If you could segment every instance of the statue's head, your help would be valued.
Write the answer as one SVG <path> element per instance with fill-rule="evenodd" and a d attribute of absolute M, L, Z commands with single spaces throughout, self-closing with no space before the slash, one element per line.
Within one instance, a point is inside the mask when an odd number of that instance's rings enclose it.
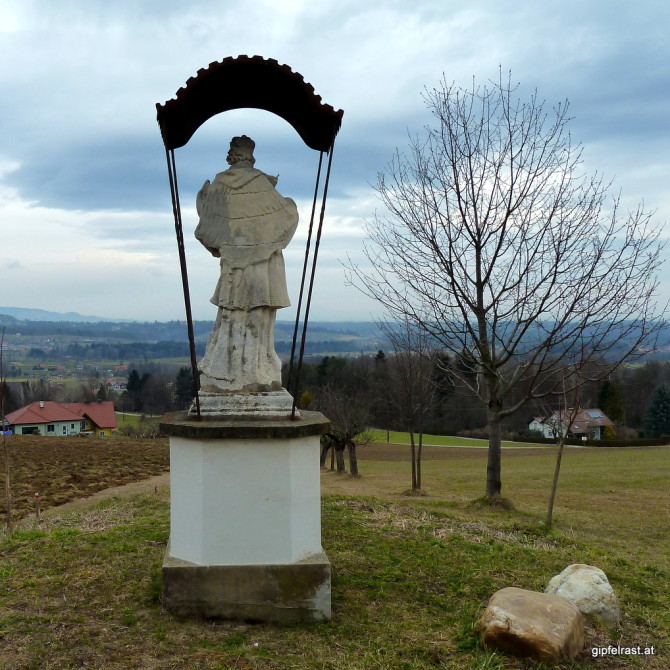
<path fill-rule="evenodd" d="M 255 142 L 249 136 L 244 135 L 240 137 L 234 137 L 230 143 L 230 149 L 227 156 L 227 162 L 232 167 L 253 167 L 255 160 L 253 153 L 255 146 Z"/>

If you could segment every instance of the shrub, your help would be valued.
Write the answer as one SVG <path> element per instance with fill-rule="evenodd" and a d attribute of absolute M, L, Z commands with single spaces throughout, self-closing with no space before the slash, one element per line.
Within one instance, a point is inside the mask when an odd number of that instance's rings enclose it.
<path fill-rule="evenodd" d="M 565 444 L 575 446 L 606 447 L 654 446 L 663 446 L 670 443 L 670 438 L 661 438 L 607 439 L 595 440 L 591 439 L 584 441 L 579 438 L 567 438 Z M 553 438 L 537 438 L 516 434 L 509 438 L 513 441 L 532 443 L 553 445 L 557 444 L 557 440 Z"/>
<path fill-rule="evenodd" d="M 467 429 L 461 430 L 457 432 L 457 436 L 470 438 L 483 439 L 489 439 L 489 431 L 487 426 L 473 429 Z"/>

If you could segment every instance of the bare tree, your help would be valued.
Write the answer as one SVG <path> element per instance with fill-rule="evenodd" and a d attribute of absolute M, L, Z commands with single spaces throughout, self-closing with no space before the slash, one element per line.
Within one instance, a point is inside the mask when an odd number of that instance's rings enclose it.
<path fill-rule="evenodd" d="M 598 174 L 589 175 L 582 168 L 582 146 L 573 144 L 567 130 L 569 105 L 562 102 L 548 111 L 534 93 L 526 102 L 516 97 L 516 88 L 501 75 L 497 82 L 464 90 L 443 81 L 439 87 L 425 92 L 425 102 L 437 123 L 420 138 L 411 139 L 408 154 L 397 152 L 375 185 L 384 210 L 367 223 L 366 267 L 349 262 L 349 280 L 384 305 L 392 320 L 415 322 L 465 365 L 451 371 L 486 406 L 489 437 L 486 494 L 490 499 L 501 494 L 501 422 L 533 398 L 553 392 L 562 377 L 559 371 L 578 362 L 600 361 L 591 373 L 603 378 L 624 361 L 653 346 L 663 322 L 655 299 L 660 255 L 659 233 L 642 207 L 623 213 L 618 197 L 609 198 L 610 185 Z"/>
<path fill-rule="evenodd" d="M 548 418 L 545 423 L 549 422 L 552 433 L 557 442 L 557 451 L 554 472 L 548 502 L 545 524 L 546 528 L 551 529 L 553 524 L 553 512 L 560 474 L 563 453 L 570 429 L 575 420 L 582 410 L 581 393 L 583 386 L 578 379 L 569 379 L 575 375 L 579 375 L 581 371 L 578 369 L 572 372 L 568 369 L 562 383 L 562 390 L 560 394 L 561 409 L 551 415 L 545 406 L 544 411 Z M 569 400 L 567 390 L 569 386 L 572 390 L 572 396 Z"/>
<path fill-rule="evenodd" d="M 394 354 L 388 361 L 389 366 L 387 379 L 390 399 L 410 436 L 411 460 L 411 492 L 416 493 L 422 490 L 422 476 L 421 463 L 424 423 L 435 397 L 435 385 L 432 377 L 433 365 L 433 356 L 425 331 L 406 320 L 401 323 L 377 322 L 378 327 L 392 345 Z"/>
<path fill-rule="evenodd" d="M 350 474 L 355 477 L 359 476 L 356 446 L 369 443 L 372 439 L 372 434 L 369 430 L 370 413 L 367 403 L 338 388 L 328 386 L 316 392 L 314 405 L 327 416 L 331 423 L 331 428 L 322 443 L 321 461 L 323 466 L 328 448 L 333 448 L 338 464 L 337 470 L 339 474 L 344 472 L 344 463 L 343 456 L 345 448 L 348 452 L 350 468 Z"/>
<path fill-rule="evenodd" d="M 3 327 L 0 337 L 0 430 L 2 433 L 2 439 L 4 462 L 4 477 L 5 491 L 6 513 L 6 526 L 11 532 L 12 526 L 12 508 L 11 485 L 11 460 L 10 451 L 6 436 L 7 427 L 5 413 L 5 393 L 6 381 L 4 375 L 4 347 L 5 327 Z"/>

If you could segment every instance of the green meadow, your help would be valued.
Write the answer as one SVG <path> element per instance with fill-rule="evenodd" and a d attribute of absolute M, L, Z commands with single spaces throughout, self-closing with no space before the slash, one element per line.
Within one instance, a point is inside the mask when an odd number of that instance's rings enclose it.
<path fill-rule="evenodd" d="M 322 471 L 322 543 L 333 565 L 333 617 L 331 623 L 286 627 L 235 622 L 178 620 L 164 610 L 161 603 L 161 564 L 169 533 L 168 495 L 165 489 L 130 498 L 115 498 L 84 510 L 57 515 L 0 537 L 0 625 L 2 651 L 0 669 L 124 668 L 229 669 L 391 670 L 466 669 L 491 670 L 541 668 L 532 662 L 516 660 L 481 648 L 474 625 L 490 595 L 506 585 L 542 591 L 551 577 L 573 562 L 588 563 L 604 569 L 618 596 L 623 620 L 617 631 L 600 626 L 588 630 L 587 646 L 579 659 L 560 667 L 579 669 L 647 668 L 665 670 L 670 666 L 670 486 L 670 448 L 566 449 L 552 531 L 542 526 L 555 453 L 553 449 L 508 449 L 503 452 L 503 492 L 514 508 L 493 507 L 483 502 L 485 449 L 427 447 L 423 464 L 425 496 L 407 496 L 409 477 L 408 447 L 374 444 L 359 449 L 360 479 Z M 592 658 L 590 648 L 609 645 L 655 647 L 654 656 Z"/>

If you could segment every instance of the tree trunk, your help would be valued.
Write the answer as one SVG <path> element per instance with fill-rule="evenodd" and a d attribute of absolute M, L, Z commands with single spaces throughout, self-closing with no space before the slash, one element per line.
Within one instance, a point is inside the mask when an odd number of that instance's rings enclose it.
<path fill-rule="evenodd" d="M 359 474 L 357 462 L 356 445 L 354 441 L 350 440 L 347 444 L 350 468 L 350 475 L 356 477 L 360 476 Z"/>
<path fill-rule="evenodd" d="M 417 489 L 421 490 L 422 486 L 422 481 L 421 462 L 422 452 L 423 434 L 422 429 L 419 433 L 419 439 L 417 453 L 416 471 L 417 473 Z"/>
<path fill-rule="evenodd" d="M 416 460 L 416 449 L 415 442 L 414 433 L 411 429 L 409 432 L 410 436 L 411 452 L 411 490 L 413 491 L 417 490 L 417 483 Z"/>
<path fill-rule="evenodd" d="M 6 384 L 4 373 L 4 363 L 3 356 L 5 332 L 5 327 L 3 327 L 0 336 L 0 432 L 2 432 L 2 443 L 3 449 L 5 477 L 6 521 L 7 530 L 11 531 L 13 526 L 12 519 L 11 473 L 11 463 L 10 450 L 6 436 L 5 402 Z"/>
<path fill-rule="evenodd" d="M 337 474 L 343 474 L 346 472 L 344 458 L 344 445 L 340 445 L 339 443 L 335 443 L 333 448 L 334 448 L 337 466 Z"/>
<path fill-rule="evenodd" d="M 328 441 L 324 440 L 321 445 L 320 463 L 320 467 L 325 467 L 325 464 L 328 451 L 331 447 L 330 443 Z"/>
<path fill-rule="evenodd" d="M 565 443 L 565 437 L 561 437 L 559 440 L 559 445 L 553 480 L 549 500 L 546 521 L 546 527 L 551 529 L 553 521 L 553 510 L 555 498 L 560 471 L 562 456 Z"/>
<path fill-rule="evenodd" d="M 488 415 L 489 443 L 487 469 L 486 498 L 491 499 L 501 496 L 501 420 L 498 412 L 489 408 Z"/>
<path fill-rule="evenodd" d="M 11 470 L 11 463 L 8 443 L 4 433 L 5 429 L 4 422 L 2 428 L 2 436 L 3 452 L 5 463 L 5 491 L 6 513 L 6 525 L 8 530 L 11 531 L 13 526 L 12 513 L 11 479 L 10 468 Z M 4 414 L 2 414 L 2 418 L 4 421 Z"/>

